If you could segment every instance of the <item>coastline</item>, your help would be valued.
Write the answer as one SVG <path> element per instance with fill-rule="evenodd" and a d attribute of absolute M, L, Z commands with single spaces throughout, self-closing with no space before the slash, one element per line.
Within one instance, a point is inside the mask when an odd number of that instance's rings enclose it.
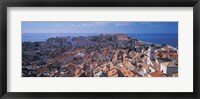
<path fill-rule="evenodd" d="M 66 33 L 43 33 L 39 34 L 35 33 L 22 33 L 22 42 L 45 42 L 48 38 L 59 37 L 65 37 L 69 36 L 72 37 L 87 36 L 85 37 L 92 36 L 97 36 L 101 34 L 121 34 L 119 33 L 88 33 L 88 35 L 86 35 L 83 33 L 75 33 L 77 34 L 70 33 L 72 34 Z M 165 36 L 163 35 L 171 35 L 176 37 L 171 37 L 176 39 L 174 39 L 175 43 L 171 41 L 169 37 L 167 39 L 163 40 L 161 40 L 155 37 L 152 37 L 152 36 L 148 38 L 148 36 L 152 34 L 152 35 L 156 35 L 159 33 L 153 33 L 149 34 L 143 33 L 124 33 L 122 34 L 127 34 L 129 37 L 134 38 L 146 43 L 162 45 L 162 44 L 166 44 L 171 46 L 177 49 L 178 47 L 178 34 L 176 35 L 177 34 L 167 33 L 162 33 L 163 37 L 160 38 L 164 38 Z M 143 35 L 145 36 L 140 36 Z M 139 34 L 139 38 L 138 36 Z"/>

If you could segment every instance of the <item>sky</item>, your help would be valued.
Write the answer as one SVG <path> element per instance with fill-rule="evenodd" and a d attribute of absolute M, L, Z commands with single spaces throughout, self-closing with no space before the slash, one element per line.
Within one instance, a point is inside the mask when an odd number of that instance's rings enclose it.
<path fill-rule="evenodd" d="M 120 22 L 116 21 L 112 22 L 100 22 L 96 21 L 90 22 L 83 22 L 79 21 L 69 22 L 58 22 L 48 21 L 44 22 L 28 21 L 22 21 L 22 33 L 178 33 L 178 22 L 123 22 L 125 21 Z"/>

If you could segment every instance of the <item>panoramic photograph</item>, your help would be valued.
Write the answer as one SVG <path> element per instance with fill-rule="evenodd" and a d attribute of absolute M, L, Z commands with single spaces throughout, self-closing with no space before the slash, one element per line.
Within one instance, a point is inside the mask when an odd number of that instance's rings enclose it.
<path fill-rule="evenodd" d="M 178 22 L 148 22 L 118 21 L 21 21 L 22 45 L 22 77 L 150 77 L 178 77 Z"/>

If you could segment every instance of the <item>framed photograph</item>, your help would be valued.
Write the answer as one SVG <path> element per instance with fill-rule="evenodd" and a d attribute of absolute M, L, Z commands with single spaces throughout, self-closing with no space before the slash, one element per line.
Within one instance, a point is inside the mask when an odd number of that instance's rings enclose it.
<path fill-rule="evenodd" d="M 85 0 L 84 1 L 78 0 L 38 0 L 34 1 L 30 0 L 9 0 L 1 2 L 0 16 L 1 24 L 1 32 L 0 51 L 1 55 L 0 66 L 0 94 L 1 98 L 52 98 L 103 98 L 107 99 L 112 98 L 122 98 L 129 99 L 136 98 L 147 99 L 159 98 L 174 99 L 182 99 L 199 98 L 199 61 L 198 63 L 199 55 L 199 17 L 200 5 L 199 0 L 172 0 L 168 1 L 148 0 L 114 0 L 116 1 L 108 0 L 99 1 Z"/>

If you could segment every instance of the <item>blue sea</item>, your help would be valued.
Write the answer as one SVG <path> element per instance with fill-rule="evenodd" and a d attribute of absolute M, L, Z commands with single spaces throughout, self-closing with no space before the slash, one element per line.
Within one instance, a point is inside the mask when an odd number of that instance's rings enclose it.
<path fill-rule="evenodd" d="M 146 42 L 148 42 L 158 44 L 166 44 L 171 45 L 175 47 L 178 47 L 178 33 L 126 33 L 129 37 L 138 38 L 136 39 L 142 40 Z M 73 37 L 84 36 L 100 35 L 102 33 L 87 33 L 88 34 L 86 35 L 86 33 L 71 33 L 72 34 L 66 33 L 23 33 L 22 36 L 22 41 L 24 42 L 29 41 L 33 42 L 38 41 L 46 41 L 48 38 L 53 37 L 61 37 L 68 36 Z"/>
<path fill-rule="evenodd" d="M 136 38 L 143 41 L 157 44 L 166 44 L 171 45 L 175 47 L 178 47 L 178 33 L 147 33 L 149 34 L 145 33 L 141 34 L 137 33 L 129 33 L 128 36 Z"/>

